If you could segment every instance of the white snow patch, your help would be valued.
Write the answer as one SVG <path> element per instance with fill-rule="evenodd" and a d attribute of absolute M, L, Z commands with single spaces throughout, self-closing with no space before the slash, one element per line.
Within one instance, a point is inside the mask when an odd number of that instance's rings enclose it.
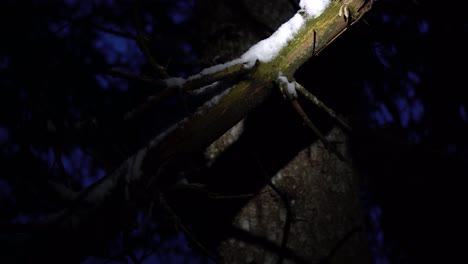
<path fill-rule="evenodd" d="M 197 111 L 197 112 L 201 111 L 207 107 L 207 108 L 212 107 L 212 106 L 217 104 L 221 99 L 222 98 L 232 89 L 232 86 L 221 93 L 215 96 L 205 103 L 199 108 L 201 110 Z"/>
<path fill-rule="evenodd" d="M 248 220 L 249 219 L 241 219 L 240 222 L 240 224 L 243 230 L 248 231 L 250 228 L 250 224 Z"/>
<path fill-rule="evenodd" d="M 283 24 L 268 38 L 260 41 L 254 45 L 241 56 L 241 57 L 225 63 L 212 66 L 201 71 L 199 74 L 189 77 L 189 80 L 200 78 L 201 76 L 216 73 L 234 65 L 243 63 L 246 68 L 254 67 L 256 61 L 258 60 L 262 62 L 268 62 L 274 59 L 278 53 L 294 36 L 302 26 L 306 20 L 297 12 L 291 19 Z"/>
<path fill-rule="evenodd" d="M 193 90 L 193 94 L 196 95 L 198 95 L 204 93 L 209 90 L 216 87 L 219 83 L 219 81 L 217 81 L 213 83 L 202 87 L 195 90 Z"/>
<path fill-rule="evenodd" d="M 305 21 L 302 15 L 298 12 L 289 20 L 280 26 L 269 38 L 262 40 L 253 46 L 240 57 L 231 61 L 225 63 L 212 66 L 204 69 L 199 73 L 189 77 L 187 80 L 192 80 L 200 78 L 205 75 L 210 75 L 221 71 L 236 64 L 244 64 L 244 67 L 249 68 L 254 66 L 256 61 L 267 62 L 271 61 L 277 56 L 279 51 L 291 40 L 303 25 Z M 302 10 L 306 12 L 310 18 L 320 15 L 330 3 L 332 0 L 301 0 L 299 4 Z M 171 78 L 166 81 L 172 84 L 167 86 L 180 86 L 184 84 L 185 80 L 181 78 Z"/>
<path fill-rule="evenodd" d="M 294 83 L 289 81 L 285 76 L 283 76 L 281 72 L 279 72 L 278 79 L 285 84 L 286 84 L 287 92 L 294 98 L 298 98 L 296 88 Z"/>
<path fill-rule="evenodd" d="M 198 79 L 205 75 L 210 75 L 221 71 L 234 65 L 244 63 L 240 58 L 238 58 L 233 60 L 225 63 L 219 64 L 203 69 L 200 73 L 193 75 L 188 78 L 188 80 L 191 80 Z M 247 68 L 251 68 L 254 64 L 249 64 L 244 66 Z"/>
<path fill-rule="evenodd" d="M 284 175 L 280 172 L 277 173 L 277 174 L 273 176 L 271 180 L 273 184 L 275 184 L 279 182 L 283 179 Z"/>
<path fill-rule="evenodd" d="M 164 79 L 164 81 L 167 87 L 181 87 L 185 84 L 186 80 L 183 78 L 177 77 L 174 77 L 170 78 Z"/>
<path fill-rule="evenodd" d="M 244 119 L 240 121 L 229 130 L 230 135 L 233 139 L 237 140 L 244 131 Z"/>
<path fill-rule="evenodd" d="M 291 40 L 304 23 L 305 19 L 298 13 L 297 13 L 288 21 L 279 27 L 270 37 L 259 42 L 253 46 L 245 53 L 241 56 L 240 60 L 249 64 L 254 63 L 256 60 L 260 60 L 262 62 L 268 62 L 275 58 L 280 50 Z"/>
<path fill-rule="evenodd" d="M 169 87 L 182 87 L 187 80 L 192 80 L 197 79 L 205 75 L 210 75 L 221 71 L 236 64 L 244 64 L 244 67 L 250 68 L 254 66 L 256 61 L 268 62 L 277 57 L 279 51 L 285 47 L 289 41 L 293 39 L 295 35 L 303 25 L 306 19 L 298 12 L 288 21 L 283 24 L 268 38 L 261 41 L 254 45 L 239 58 L 233 60 L 228 62 L 203 69 L 201 72 L 186 79 L 177 77 L 165 79 L 164 82 Z M 300 0 L 300 7 L 308 14 L 310 18 L 320 15 L 330 3 L 330 0 Z M 186 118 L 173 125 L 153 139 L 150 143 L 151 147 L 157 144 L 177 127 L 184 124 L 187 120 Z M 203 110 L 216 104 L 231 90 L 227 89 L 203 105 L 195 114 L 203 114 Z M 297 94 L 294 83 L 288 81 L 280 72 L 278 78 L 287 85 L 287 92 L 297 97 Z M 216 82 L 200 89 L 197 93 L 201 93 L 206 89 L 216 86 Z M 282 176 L 280 173 L 275 180 L 280 180 Z"/>
<path fill-rule="evenodd" d="M 240 63 L 240 61 L 235 60 L 224 63 L 216 65 L 204 69 L 199 73 L 202 75 L 208 75 L 216 73 L 221 71 L 236 64 Z"/>
<path fill-rule="evenodd" d="M 170 126 L 162 132 L 160 133 L 154 138 L 150 141 L 149 146 L 152 147 L 158 145 L 167 135 L 173 131 L 178 127 L 181 126 L 188 121 L 188 118 L 186 117 L 181 120 Z M 146 146 L 145 148 L 147 148 Z"/>
<path fill-rule="evenodd" d="M 315 17 L 321 14 L 331 2 L 331 0 L 301 0 L 299 4 L 299 5 L 303 11 L 304 10 L 310 17 Z"/>

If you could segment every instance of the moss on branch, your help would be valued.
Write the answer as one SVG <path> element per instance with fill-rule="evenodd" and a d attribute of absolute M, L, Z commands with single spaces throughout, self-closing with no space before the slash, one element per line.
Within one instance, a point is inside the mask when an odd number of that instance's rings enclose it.
<path fill-rule="evenodd" d="M 157 168 L 156 164 L 177 158 L 202 149 L 206 147 L 248 114 L 254 108 L 263 102 L 270 94 L 279 71 L 286 77 L 292 77 L 297 69 L 313 56 L 319 53 L 350 26 L 356 22 L 363 14 L 369 10 L 372 1 L 366 0 L 352 0 L 348 5 L 351 15 L 348 19 L 338 16 L 341 2 L 332 2 L 322 14 L 316 18 L 307 20 L 303 26 L 291 41 L 281 50 L 276 58 L 267 63 L 260 63 L 254 69 L 249 78 L 238 83 L 216 104 L 203 107 L 180 126 L 170 133 L 160 144 L 149 151 L 144 163 L 145 174 L 153 176 Z M 229 74 L 216 73 L 227 77 Z"/>

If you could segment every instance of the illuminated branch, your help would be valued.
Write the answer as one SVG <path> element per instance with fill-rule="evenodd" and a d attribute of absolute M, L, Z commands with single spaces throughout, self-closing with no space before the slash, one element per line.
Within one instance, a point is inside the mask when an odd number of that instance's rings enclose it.
<path fill-rule="evenodd" d="M 155 137 L 113 171 L 80 193 L 76 198 L 76 205 L 63 210 L 51 223 L 60 229 L 79 230 L 86 227 L 87 220 L 100 218 L 100 208 L 106 205 L 117 210 L 122 210 L 118 199 L 111 199 L 112 195 L 119 195 L 119 186 L 132 184 L 149 187 L 146 191 L 138 188 L 138 193 L 130 193 L 129 198 L 151 196 L 141 192 L 153 192 L 158 189 L 162 177 L 172 177 L 163 173 L 165 165 L 173 163 L 206 147 L 248 114 L 253 109 L 265 101 L 271 93 L 279 72 L 290 80 L 298 68 L 314 55 L 322 50 L 338 36 L 370 9 L 371 0 L 352 0 L 346 5 L 350 15 L 347 21 L 338 16 L 341 4 L 334 1 L 318 16 L 311 18 L 305 11 L 300 11 L 276 32 L 289 29 L 287 40 L 276 40 L 283 46 L 278 46 L 274 54 L 265 54 L 264 46 L 265 42 L 260 42 L 238 59 L 226 64 L 203 71 L 199 78 L 188 79 L 181 82 L 182 87 L 201 87 L 203 83 L 232 77 L 239 73 L 239 77 L 232 80 L 232 87 L 205 104 L 194 113 Z M 168 74 L 150 58 L 149 49 L 145 46 L 143 33 L 140 29 L 137 38 L 148 59 L 160 76 L 164 77 Z M 280 35 L 275 32 L 270 38 L 270 40 Z M 166 80 L 165 84 L 170 87 L 170 81 Z M 139 108 L 144 112 L 146 108 L 143 106 Z M 241 74 L 245 69 L 248 75 Z M 176 179 L 163 179 L 169 182 Z"/>

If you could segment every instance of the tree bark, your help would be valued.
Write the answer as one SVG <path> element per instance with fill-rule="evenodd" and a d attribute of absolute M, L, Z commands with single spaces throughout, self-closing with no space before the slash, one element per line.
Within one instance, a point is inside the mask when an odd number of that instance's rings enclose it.
<path fill-rule="evenodd" d="M 208 190 L 219 194 L 216 199 L 210 199 L 197 203 L 198 199 L 184 200 L 179 196 L 168 195 L 168 201 L 182 217 L 187 209 L 197 208 L 186 220 L 192 227 L 197 239 L 211 249 L 217 249 L 222 263 L 269 263 L 280 257 L 299 263 L 313 263 L 324 260 L 334 263 L 366 263 L 365 237 L 362 231 L 357 182 L 352 170 L 327 150 L 302 126 L 300 120 L 289 107 L 278 107 L 283 101 L 278 101 L 279 96 L 274 96 L 267 108 L 279 72 L 291 79 L 298 68 L 313 56 L 319 53 L 348 27 L 358 20 L 370 7 L 371 0 L 352 0 L 348 6 L 352 15 L 348 20 L 338 16 L 341 3 L 333 2 L 319 17 L 307 20 L 301 29 L 275 59 L 266 63 L 258 63 L 215 104 L 206 105 L 162 136 L 158 136 L 126 160 L 114 171 L 78 194 L 73 205 L 51 216 L 43 225 L 52 242 L 44 244 L 44 249 L 54 244 L 58 249 L 67 248 L 70 252 L 80 247 L 74 241 L 83 236 L 96 237 L 96 244 L 129 222 L 125 219 L 134 217 L 134 205 L 154 198 L 153 192 L 167 192 L 166 182 L 175 183 L 176 175 L 167 172 L 167 167 L 177 167 L 184 159 L 189 158 L 206 147 L 254 110 L 245 121 L 245 131 L 239 136 L 237 140 L 220 138 L 233 145 L 228 146 L 216 143 L 208 149 L 219 151 L 217 155 L 206 153 L 212 160 L 211 165 L 199 175 L 193 176 L 206 184 Z M 246 29 L 253 38 L 235 38 L 239 42 L 248 41 L 247 45 L 230 45 L 234 47 L 246 47 L 257 41 L 259 26 L 253 32 L 251 28 Z M 328 131 L 327 139 L 331 141 L 346 142 L 345 136 L 336 129 Z M 259 20 L 265 28 L 277 26 L 277 20 Z M 123 221 L 110 224 L 112 217 L 125 216 Z M 41 256 L 48 257 L 50 250 L 37 249 Z M 279 242 L 286 233 L 290 233 L 287 244 Z M 291 225 L 290 231 L 282 227 L 286 221 Z M 207 75 L 201 78 L 209 82 L 214 76 Z M 338 144 L 342 154 L 346 149 L 345 144 Z M 274 10 L 290 10 L 276 6 Z M 211 18 L 209 24 L 213 25 L 217 22 Z M 244 50 L 238 50 L 237 55 L 241 54 Z M 274 1 L 263 1 L 270 4 Z"/>
<path fill-rule="evenodd" d="M 351 165 L 339 159 L 301 125 L 301 121 L 288 105 L 276 98 L 264 104 L 209 146 L 205 153 L 211 167 L 203 177 L 205 184 L 215 191 L 234 196 L 223 202 L 205 202 L 195 205 L 203 214 L 189 220 L 201 241 L 211 246 L 219 255 L 219 263 L 279 263 L 281 258 L 286 263 L 371 263 L 365 232 L 359 196 L 358 178 Z M 286 67 L 291 75 L 311 56 L 302 57 L 297 54 L 310 54 L 314 44 L 317 53 L 321 50 L 348 26 L 338 15 L 336 19 L 328 19 L 323 28 L 310 27 L 302 40 L 290 45 L 290 50 L 279 64 L 297 63 L 297 66 Z M 252 106 L 256 106 L 270 95 L 269 87 L 248 87 L 259 94 L 238 94 L 249 113 Z M 327 140 L 337 143 L 340 153 L 347 153 L 348 136 L 336 126 L 328 129 Z M 229 40 L 223 39 L 225 45 L 244 48 L 245 44 L 235 45 L 231 43 L 252 40 L 238 38 Z M 267 1 L 271 8 L 278 10 L 286 1 Z M 210 22 L 200 24 L 212 26 L 221 24 L 215 21 L 224 17 L 214 17 L 211 11 Z M 235 198 L 236 194 L 252 193 L 256 195 L 249 199 Z M 234 58 L 244 51 L 229 49 L 233 54 L 225 56 Z M 220 54 L 227 51 L 210 48 L 210 54 Z M 286 248 L 281 248 L 286 234 Z M 230 112 L 225 109 L 219 109 L 213 112 Z M 288 17 L 288 8 L 281 19 Z M 355 1 L 357 6 L 367 1 Z M 250 31 L 243 35 L 255 35 Z M 210 57 L 202 60 L 210 62 Z M 344 154 L 349 161 L 351 156 Z M 311 42 L 315 37 L 316 43 Z"/>
<path fill-rule="evenodd" d="M 294 148 L 282 148 L 275 143 L 270 145 L 266 142 L 255 144 L 259 135 L 258 131 L 252 135 L 242 135 L 251 138 L 238 143 L 244 155 L 255 161 L 237 160 L 224 161 L 223 164 L 232 163 L 245 168 L 236 170 L 237 180 L 245 184 L 271 179 L 272 183 L 280 192 L 275 191 L 273 186 L 267 185 L 260 186 L 258 190 L 249 190 L 257 194 L 243 205 L 240 210 L 234 213 L 230 227 L 223 227 L 228 229 L 216 248 L 221 257 L 221 263 L 277 263 L 282 254 L 287 263 L 370 263 L 359 197 L 358 179 L 349 164 L 341 161 L 320 142 L 304 140 L 307 135 L 301 135 L 302 144 L 288 138 L 302 133 L 307 128 L 289 126 L 292 131 L 286 131 L 269 138 L 269 140 L 292 140 L 288 144 L 294 144 Z M 327 139 L 340 143 L 339 151 L 346 153 L 347 136 L 336 126 L 327 135 Z M 220 165 L 218 175 L 225 177 L 233 173 L 222 170 L 233 170 L 232 166 Z M 219 223 L 215 213 L 205 220 L 212 229 Z M 286 248 L 283 253 L 281 247 L 282 238 L 289 232 Z M 269 128 L 283 125 L 270 120 Z M 290 230 L 285 230 L 285 223 L 290 220 Z M 212 208 L 207 211 L 218 212 L 220 208 Z M 285 202 L 290 203 L 289 213 Z M 283 200 L 281 195 L 287 196 L 287 201 Z M 240 193 L 245 188 L 238 188 Z M 231 133 L 222 137 L 230 137 Z M 240 172 L 245 176 L 239 177 Z M 274 153 L 274 157 L 267 153 Z M 297 117 L 296 122 L 301 122 Z"/>

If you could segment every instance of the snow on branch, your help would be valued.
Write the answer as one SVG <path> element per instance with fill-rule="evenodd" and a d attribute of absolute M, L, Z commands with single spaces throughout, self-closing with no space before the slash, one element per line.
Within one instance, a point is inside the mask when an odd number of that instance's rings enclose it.
<path fill-rule="evenodd" d="M 323 49 L 352 24 L 338 18 L 339 5 L 330 5 L 331 0 L 301 0 L 300 5 L 302 9 L 268 38 L 259 42 L 238 58 L 232 61 L 205 69 L 198 74 L 186 79 L 173 79 L 164 81 L 167 86 L 185 88 L 190 83 L 196 84 L 199 88 L 223 79 L 238 75 L 249 68 L 248 78 L 243 74 L 233 82 L 233 87 L 228 91 L 223 92 L 209 101 L 189 117 L 170 127 L 152 139 L 147 146 L 143 147 L 121 164 L 121 166 L 81 193 L 80 199 L 86 201 L 88 205 L 77 212 L 76 208 L 69 209 L 70 213 L 64 216 L 63 223 L 69 223 L 74 222 L 74 218 L 93 214 L 95 208 L 106 202 L 113 202 L 108 197 L 116 190 L 119 183 L 137 182 L 143 186 L 147 186 L 157 178 L 162 177 L 159 169 L 169 162 L 175 162 L 182 157 L 207 146 L 243 118 L 253 109 L 263 102 L 271 93 L 274 82 L 279 79 L 290 93 L 295 93 L 295 85 L 286 78 L 293 76 L 295 70 L 313 55 L 313 46 L 319 51 Z M 352 0 L 352 8 L 355 13 L 355 22 L 368 11 L 373 1 L 365 0 Z M 306 30 L 302 31 L 300 37 L 297 33 L 307 24 Z M 258 61 L 266 63 L 255 63 Z"/>
<path fill-rule="evenodd" d="M 305 10 L 307 14 L 311 17 L 315 17 L 321 14 L 329 4 L 330 4 L 331 0 L 301 0 L 299 4 L 302 10 Z"/>
<path fill-rule="evenodd" d="M 188 80 L 193 80 L 222 71 L 237 64 L 243 64 L 247 69 L 255 65 L 256 61 L 264 62 L 264 63 L 272 61 L 278 54 L 296 34 L 303 25 L 306 20 L 319 16 L 326 8 L 330 4 L 331 0 L 301 0 L 299 4 L 301 8 L 293 17 L 279 27 L 269 38 L 262 40 L 253 46 L 242 55 L 240 57 L 225 63 L 212 66 L 204 69 L 199 73 L 188 78 Z M 183 79 L 177 78 L 172 78 L 166 83 L 173 85 L 173 84 L 182 85 L 184 83 Z M 306 15 L 301 14 L 305 11 Z"/>

